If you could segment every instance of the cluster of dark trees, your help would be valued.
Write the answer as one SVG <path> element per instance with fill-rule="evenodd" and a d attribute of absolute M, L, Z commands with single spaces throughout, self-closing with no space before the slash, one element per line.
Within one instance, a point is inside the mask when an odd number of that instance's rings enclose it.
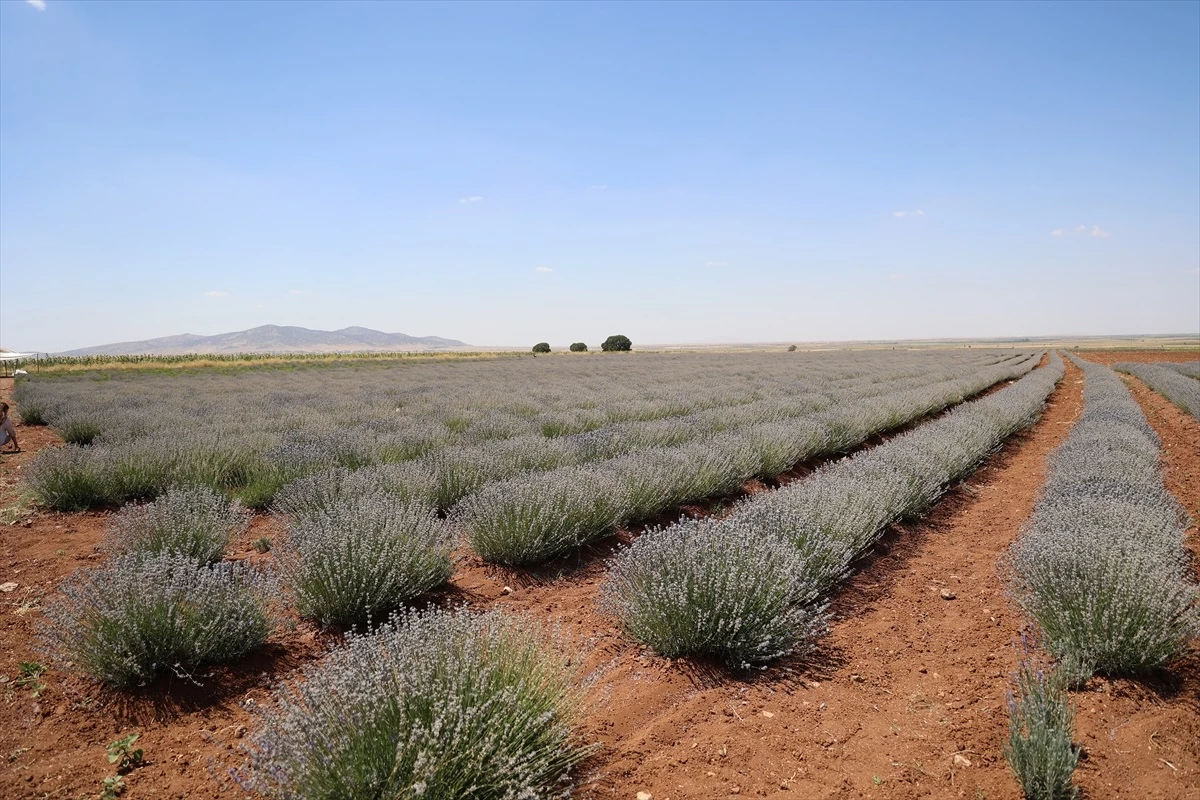
<path fill-rule="evenodd" d="M 632 343 L 630 339 L 623 335 L 614 335 L 608 337 L 601 345 L 602 351 L 610 352 L 617 351 L 631 351 Z M 532 353 L 551 353 L 550 345 L 546 342 L 539 342 L 532 347 Z M 575 342 L 568 347 L 571 352 L 588 352 L 588 345 L 583 342 Z"/>

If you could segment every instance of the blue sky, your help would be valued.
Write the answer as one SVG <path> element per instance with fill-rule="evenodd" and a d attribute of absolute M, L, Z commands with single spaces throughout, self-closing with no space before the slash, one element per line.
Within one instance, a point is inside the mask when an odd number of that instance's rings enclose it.
<path fill-rule="evenodd" d="M 600 340 L 617 331 L 645 343 L 1182 332 L 1200 331 L 1200 3 L 505 4 L 6 1 L 0 2 L 0 345 L 49 351 L 185 332 L 211 334 L 271 323 L 330 329 L 355 325 L 490 345 Z"/>

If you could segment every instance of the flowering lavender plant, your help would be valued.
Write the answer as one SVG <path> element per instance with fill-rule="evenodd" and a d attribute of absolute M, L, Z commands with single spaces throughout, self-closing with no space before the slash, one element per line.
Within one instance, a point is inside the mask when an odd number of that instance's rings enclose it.
<path fill-rule="evenodd" d="M 61 596 L 46 608 L 43 639 L 56 657 L 95 678 L 117 687 L 147 682 L 160 672 L 186 674 L 203 665 L 233 660 L 265 644 L 271 628 L 267 596 L 272 593 L 269 579 L 243 566 L 229 562 L 199 567 L 191 557 L 166 552 L 153 555 L 136 554 L 113 557 L 103 566 L 75 574 L 60 587 Z"/>
<path fill-rule="evenodd" d="M 524 479 L 518 478 L 495 484 L 469 497 L 455 509 L 454 519 L 466 529 L 469 543 L 481 557 L 490 562 L 513 566 L 541 563 L 589 542 L 612 530 L 621 519 L 624 492 L 620 484 L 610 477 L 595 471 L 575 468 Z"/>
<path fill-rule="evenodd" d="M 1017 692 L 1009 695 L 1010 734 L 1004 748 L 1004 753 L 1028 800 L 1071 800 L 1077 796 L 1077 790 L 1071 783 L 1072 773 L 1076 767 L 1080 751 L 1072 743 L 1073 713 L 1061 680 L 1038 669 L 1024 661 L 1017 676 Z"/>
<path fill-rule="evenodd" d="M 384 492 L 350 498 L 319 513 L 311 513 L 293 520 L 289 533 L 276 549 L 284 582 L 292 590 L 299 612 L 326 625 L 347 626 L 385 618 L 410 600 L 448 580 L 452 572 L 451 552 L 455 543 L 451 529 L 427 506 L 406 504 L 402 499 Z"/>
<path fill-rule="evenodd" d="M 199 564 L 210 563 L 221 559 L 235 536 L 245 531 L 249 524 L 249 515 L 238 502 L 229 500 L 226 496 L 206 487 L 173 488 L 153 502 L 141 505 L 126 505 L 114 518 L 107 534 L 108 548 L 116 552 L 156 553 L 171 552 L 189 557 Z"/>
<path fill-rule="evenodd" d="M 759 535 L 747 526 L 716 525 L 705 521 L 690 520 L 644 534 L 615 558 L 602 591 L 603 604 L 631 636 L 665 657 L 708 656 L 743 669 L 808 649 L 826 629 L 825 605 L 817 601 L 820 588 L 802 555 L 784 539 Z"/>
<path fill-rule="evenodd" d="M 347 644 L 304 672 L 300 680 L 277 690 L 273 704 L 260 710 L 258 729 L 251 739 L 248 765 L 235 776 L 245 788 L 279 800 L 410 798 L 527 798 L 547 796 L 561 789 L 567 771 L 587 754 L 570 733 L 578 702 L 568 658 L 549 647 L 546 637 L 531 624 L 495 613 L 433 611 L 402 614 L 370 635 L 350 635 Z"/>

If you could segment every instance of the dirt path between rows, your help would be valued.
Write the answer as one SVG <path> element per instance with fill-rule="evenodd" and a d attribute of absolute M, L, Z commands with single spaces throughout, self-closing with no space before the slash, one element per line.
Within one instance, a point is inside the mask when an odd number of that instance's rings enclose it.
<path fill-rule="evenodd" d="M 1113 350 L 1093 351 L 1080 349 L 1070 351 L 1076 355 L 1089 361 L 1110 365 L 1124 361 L 1147 363 L 1160 362 L 1168 362 L 1179 363 L 1200 361 L 1200 349 L 1193 349 L 1162 351 L 1133 351 Z"/>

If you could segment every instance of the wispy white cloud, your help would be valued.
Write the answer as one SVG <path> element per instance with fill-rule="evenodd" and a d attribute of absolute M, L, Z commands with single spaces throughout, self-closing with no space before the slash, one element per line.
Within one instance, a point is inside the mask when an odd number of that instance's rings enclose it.
<path fill-rule="evenodd" d="M 606 184 L 593 184 L 588 186 L 588 190 L 601 191 L 606 190 L 609 186 Z"/>
<path fill-rule="evenodd" d="M 1090 226 L 1081 224 L 1073 228 L 1060 228 L 1051 230 L 1051 235 L 1055 237 L 1078 236 L 1088 236 L 1094 238 L 1108 238 L 1112 235 L 1110 231 L 1104 229 L 1097 225 Z"/>
<path fill-rule="evenodd" d="M 217 290 L 209 291 L 204 293 L 205 296 L 213 298 L 219 298 L 226 297 L 230 294 L 228 292 Z"/>
<path fill-rule="evenodd" d="M 308 290 L 300 289 L 292 289 L 288 291 L 289 296 L 290 295 L 305 296 L 314 294 L 313 292 Z"/>
<path fill-rule="evenodd" d="M 457 201 L 461 204 L 473 204 L 481 202 L 485 199 L 481 196 L 470 196 L 461 198 Z"/>
<path fill-rule="evenodd" d="M 32 6 L 40 11 L 44 11 L 46 8 L 46 4 L 45 0 L 26 0 L 27 4 Z"/>
<path fill-rule="evenodd" d="M 900 273 L 892 273 L 887 276 L 889 281 L 902 281 L 907 279 L 907 275 Z"/>
<path fill-rule="evenodd" d="M 548 266 L 536 266 L 534 269 L 535 272 L 542 273 L 549 273 L 553 272 L 553 268 Z"/>
<path fill-rule="evenodd" d="M 705 262 L 705 267 L 711 267 L 716 268 L 728 266 L 729 262 L 724 260 L 710 260 Z"/>
<path fill-rule="evenodd" d="M 920 209 L 909 211 L 900 210 L 902 211 L 893 211 L 892 216 L 896 218 L 916 218 L 925 216 L 925 212 Z"/>

